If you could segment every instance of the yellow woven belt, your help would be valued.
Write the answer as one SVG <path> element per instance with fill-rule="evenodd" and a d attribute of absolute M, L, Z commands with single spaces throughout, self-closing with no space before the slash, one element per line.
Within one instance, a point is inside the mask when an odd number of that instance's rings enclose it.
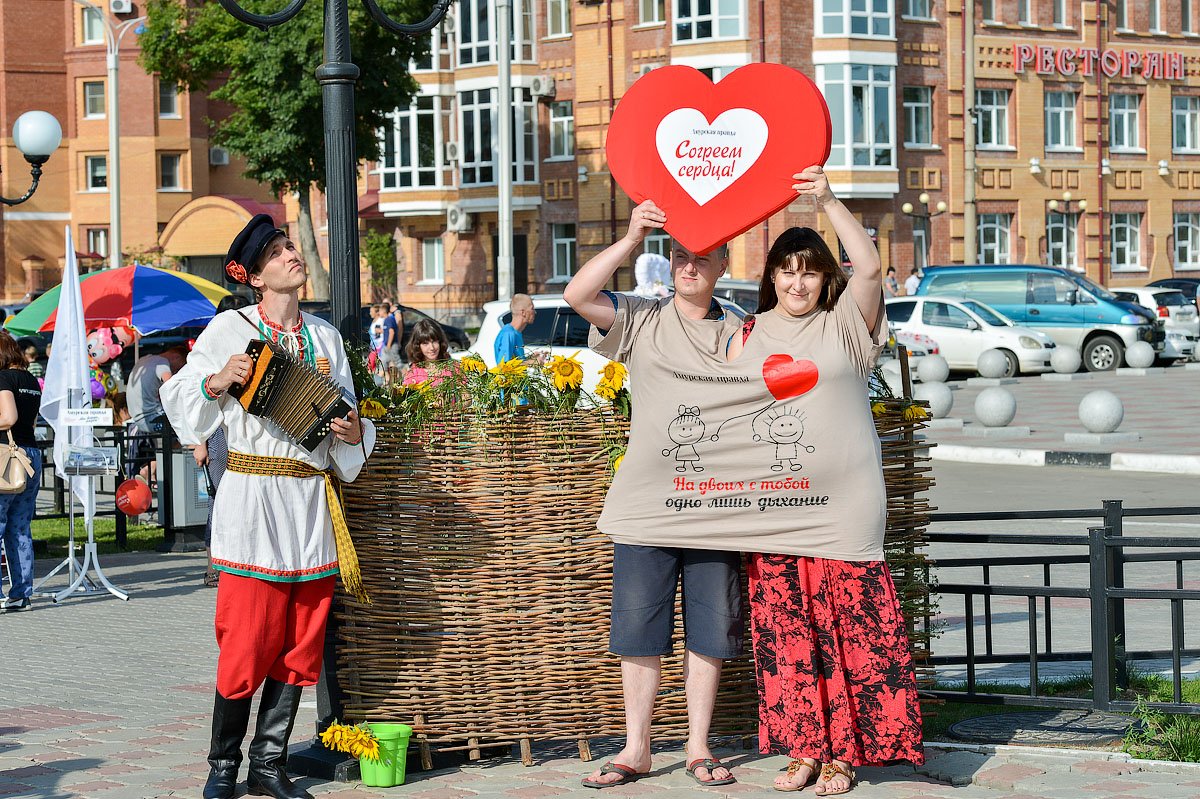
<path fill-rule="evenodd" d="M 304 462 L 287 458 L 259 456 L 230 451 L 228 455 L 227 470 L 245 474 L 304 478 L 320 476 L 324 478 L 327 500 L 333 527 L 340 572 L 345 589 L 360 602 L 370 605 L 370 600 L 363 585 L 356 551 L 345 519 L 339 481 L 331 470 L 320 470 Z"/>

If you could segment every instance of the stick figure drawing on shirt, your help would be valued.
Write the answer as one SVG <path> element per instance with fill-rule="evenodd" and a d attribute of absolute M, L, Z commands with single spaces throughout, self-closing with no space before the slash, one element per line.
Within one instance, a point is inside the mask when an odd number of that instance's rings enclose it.
<path fill-rule="evenodd" d="M 765 435 L 761 435 L 756 431 L 752 439 L 759 442 L 765 438 L 775 445 L 775 462 L 771 467 L 771 471 L 784 471 L 785 463 L 790 471 L 801 471 L 802 465 L 799 461 L 799 452 L 802 447 L 808 454 L 814 452 L 816 447 L 799 443 L 804 433 L 804 416 L 789 408 L 783 408 L 765 416 L 764 420 L 767 426 Z M 756 417 L 752 423 L 752 428 L 760 420 Z"/>
<path fill-rule="evenodd" d="M 695 472 L 703 472 L 703 467 L 699 465 L 700 457 L 695 445 L 704 438 L 705 426 L 700 417 L 700 409 L 694 406 L 679 405 L 678 414 L 668 425 L 667 434 L 675 446 L 661 451 L 664 458 L 674 456 L 677 472 L 686 472 L 689 464 Z"/>

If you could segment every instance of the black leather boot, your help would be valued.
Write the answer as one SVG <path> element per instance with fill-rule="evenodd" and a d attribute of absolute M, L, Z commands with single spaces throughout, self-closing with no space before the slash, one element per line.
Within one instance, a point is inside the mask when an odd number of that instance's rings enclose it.
<path fill-rule="evenodd" d="M 217 693 L 215 697 L 210 748 L 208 759 L 211 768 L 203 792 L 204 799 L 234 799 L 239 766 L 242 759 L 240 748 L 247 729 L 252 702 L 251 698 L 239 699 L 228 699 Z"/>
<path fill-rule="evenodd" d="M 314 799 L 309 793 L 291 782 L 286 773 L 287 750 L 301 695 L 301 687 L 282 683 L 268 677 L 263 686 L 255 734 L 249 748 L 249 772 L 247 783 L 249 794 L 259 796 L 271 796 L 277 799 Z"/>

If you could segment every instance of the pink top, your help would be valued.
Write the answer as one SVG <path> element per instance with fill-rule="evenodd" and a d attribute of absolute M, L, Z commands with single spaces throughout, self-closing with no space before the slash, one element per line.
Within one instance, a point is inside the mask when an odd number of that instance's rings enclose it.
<path fill-rule="evenodd" d="M 416 385 L 428 381 L 430 386 L 439 386 L 450 373 L 448 369 L 433 362 L 423 362 L 430 365 L 428 366 L 413 364 L 403 378 L 402 385 L 407 386 Z"/>

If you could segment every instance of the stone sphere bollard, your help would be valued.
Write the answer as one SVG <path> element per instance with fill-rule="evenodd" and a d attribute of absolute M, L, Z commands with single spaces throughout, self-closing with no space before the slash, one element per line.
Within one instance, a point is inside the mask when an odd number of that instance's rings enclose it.
<path fill-rule="evenodd" d="M 1015 415 L 1017 406 L 1015 396 L 1006 388 L 995 386 L 982 390 L 975 400 L 974 409 L 976 417 L 985 426 L 991 428 L 1004 427 L 1011 423 Z"/>
<path fill-rule="evenodd" d="M 1079 349 L 1069 346 L 1063 346 L 1054 348 L 1051 355 L 1051 365 L 1054 372 L 1060 374 L 1074 374 L 1080 369 L 1082 362 L 1082 357 Z"/>
<path fill-rule="evenodd" d="M 897 371 L 885 370 L 883 372 L 884 381 L 894 397 L 900 397 L 904 395 L 904 388 L 901 374 Z"/>
<path fill-rule="evenodd" d="M 1154 362 L 1155 354 L 1152 346 L 1148 343 L 1144 341 L 1137 341 L 1127 347 L 1125 354 L 1126 365 L 1132 368 L 1146 368 L 1151 366 Z"/>
<path fill-rule="evenodd" d="M 1007 357 L 999 350 L 994 348 L 986 350 L 980 354 L 977 360 L 977 370 L 980 376 L 986 378 L 1003 378 L 1008 368 Z"/>
<path fill-rule="evenodd" d="M 1102 390 L 1098 390 L 1089 393 L 1081 400 L 1078 410 L 1078 416 L 1080 421 L 1089 432 L 1101 434 L 1115 432 L 1123 420 L 1123 404 L 1120 398 L 1111 392 Z"/>
<path fill-rule="evenodd" d="M 947 417 L 953 405 L 954 399 L 953 391 L 943 382 L 924 382 L 914 387 L 914 399 L 928 402 L 930 406 L 930 413 L 933 418 L 940 419 Z"/>
<path fill-rule="evenodd" d="M 944 383 L 949 376 L 949 365 L 943 356 L 934 354 L 925 356 L 921 358 L 917 368 L 917 375 L 922 383 Z"/>
<path fill-rule="evenodd" d="M 880 367 L 881 371 L 887 374 L 892 373 L 890 374 L 901 375 L 901 368 L 900 361 L 895 359 L 890 359 L 883 362 Z"/>

